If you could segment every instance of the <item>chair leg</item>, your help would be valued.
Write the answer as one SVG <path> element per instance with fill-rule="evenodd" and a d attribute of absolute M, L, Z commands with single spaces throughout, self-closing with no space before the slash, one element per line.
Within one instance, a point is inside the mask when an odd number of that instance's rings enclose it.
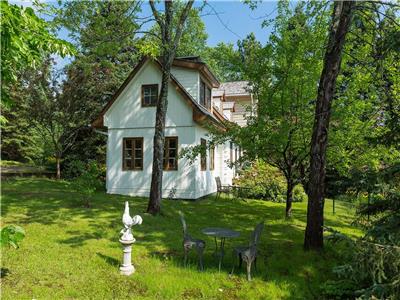
<path fill-rule="evenodd" d="M 242 266 L 243 258 L 242 259 L 242 254 L 239 253 L 239 268 L 243 267 Z"/>
<path fill-rule="evenodd" d="M 197 249 L 199 260 L 199 262 L 200 270 L 204 271 L 202 270 L 204 270 L 203 261 L 203 251 L 204 249 L 200 247 Z"/>
<path fill-rule="evenodd" d="M 188 266 L 187 265 L 187 260 L 188 252 L 185 248 L 184 251 L 184 267 Z"/>
<path fill-rule="evenodd" d="M 237 255 L 235 251 L 233 251 L 232 254 L 232 259 L 233 263 L 232 264 L 232 268 L 231 275 L 233 275 L 236 262 L 236 259 Z"/>
<path fill-rule="evenodd" d="M 252 263 L 251 261 L 247 261 L 247 280 L 250 281 L 251 281 L 251 267 Z"/>
<path fill-rule="evenodd" d="M 254 270 L 257 271 L 257 262 L 256 264 L 257 260 L 257 257 L 255 257 L 254 260 Z"/>

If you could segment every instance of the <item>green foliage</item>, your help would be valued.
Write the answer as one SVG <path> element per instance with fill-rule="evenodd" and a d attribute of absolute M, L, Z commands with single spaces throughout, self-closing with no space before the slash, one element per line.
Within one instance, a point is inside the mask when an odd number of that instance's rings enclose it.
<path fill-rule="evenodd" d="M 65 175 L 70 178 L 75 176 L 73 162 L 79 159 L 85 163 L 95 159 L 100 164 L 104 163 L 105 155 L 105 136 L 97 133 L 87 127 L 118 89 L 136 64 L 140 55 L 137 50 L 137 39 L 134 34 L 139 26 L 137 20 L 140 9 L 140 2 L 128 1 L 64 1 L 58 11 L 56 21 L 59 26 L 63 26 L 69 29 L 79 51 L 71 64 L 66 67 L 65 72 L 66 78 L 61 87 L 62 92 L 59 101 L 65 103 L 65 108 L 71 108 L 70 128 L 74 130 L 76 134 L 72 135 L 73 141 L 63 153 L 63 164 Z"/>
<path fill-rule="evenodd" d="M 25 232 L 23 228 L 19 226 L 15 225 L 9 225 L 0 229 L 0 246 L 11 246 L 15 248 L 19 248 L 19 243 L 23 240 L 25 236 Z"/>
<path fill-rule="evenodd" d="M 242 170 L 238 179 L 235 183 L 241 186 L 249 188 L 246 196 L 250 198 L 270 200 L 274 202 L 284 202 L 285 196 L 284 197 L 286 185 L 285 179 L 281 172 L 277 168 L 273 167 L 262 161 L 258 160 L 249 167 Z"/>
<path fill-rule="evenodd" d="M 84 195 L 84 204 L 88 209 L 91 205 L 91 198 L 96 190 L 98 190 L 101 186 L 100 175 L 101 177 L 101 171 L 98 165 L 95 161 L 90 161 L 89 163 L 85 164 L 80 161 L 75 161 L 73 166 L 79 174 L 73 181 L 75 188 L 77 191 Z"/>
<path fill-rule="evenodd" d="M 399 142 L 400 138 L 400 105 L 398 96 L 400 72 L 399 61 L 400 61 L 399 42 L 399 27 L 392 21 L 398 19 L 398 8 L 386 6 L 382 6 L 378 3 L 369 2 L 362 6 L 366 9 L 355 10 L 354 23 L 345 45 L 342 66 L 342 73 L 338 78 L 336 97 L 332 109 L 332 116 L 330 140 L 330 147 L 328 147 L 328 156 L 329 168 L 336 182 L 340 184 L 346 189 L 357 188 L 365 191 L 369 174 L 377 172 L 383 168 L 400 162 Z"/>
<path fill-rule="evenodd" d="M 367 230 L 365 238 L 382 244 L 387 244 L 400 246 L 400 231 L 398 230 L 400 227 L 400 190 L 399 186 L 391 186 L 385 183 L 380 191 L 375 191 L 375 193 L 371 193 L 369 203 L 362 203 L 357 210 L 358 216 L 357 222 L 362 225 L 366 226 Z"/>
<path fill-rule="evenodd" d="M 45 60 L 41 65 L 36 67 L 36 69 L 28 68 L 23 71 L 18 73 L 18 81 L 10 88 L 9 93 L 10 97 L 13 101 L 13 107 L 3 107 L 2 114 L 7 118 L 8 122 L 2 126 L 2 143 L 1 147 L 2 153 L 2 158 L 10 160 L 15 160 L 43 165 L 47 163 L 47 157 L 54 155 L 53 147 L 47 130 L 43 130 L 43 127 L 38 129 L 36 120 L 41 116 L 50 114 L 44 101 L 45 90 L 49 91 L 49 61 Z M 44 108 L 44 110 L 36 110 L 36 108 Z M 40 111 L 40 115 L 35 113 Z M 32 105 L 38 105 L 37 107 Z"/>
<path fill-rule="evenodd" d="M 199 56 L 203 57 L 203 53 L 207 50 L 207 41 L 208 35 L 206 31 L 205 25 L 200 15 L 202 11 L 202 7 L 198 7 L 191 9 L 185 22 L 181 37 L 176 52 L 176 57 L 191 56 Z M 161 33 L 160 28 L 157 23 L 149 30 L 150 34 L 146 34 L 144 38 L 138 41 L 138 48 L 141 53 L 155 57 L 160 56 L 163 45 L 161 43 Z M 175 1 L 177 2 L 173 2 L 173 10 L 177 13 L 174 13 L 172 23 L 172 28 L 177 29 L 178 24 L 181 13 L 184 8 L 184 2 Z"/>
<path fill-rule="evenodd" d="M 53 54 L 57 54 L 63 57 L 74 53 L 74 47 L 69 43 L 56 37 L 51 31 L 52 29 L 46 21 L 36 16 L 33 8 L 29 7 L 24 8 L 15 4 L 11 4 L 7 1 L 1 1 L 1 49 L 1 59 L 2 63 L 1 82 L 2 103 L 7 106 L 13 102 L 10 98 L 9 91 L 12 86 L 18 80 L 18 72 L 30 67 L 34 68 L 38 66 L 46 55 Z"/>
<path fill-rule="evenodd" d="M 2 159 L 0 162 L 0 166 L 4 167 L 9 166 L 23 166 L 24 164 L 18 161 L 6 160 Z"/>
<path fill-rule="evenodd" d="M 308 198 L 307 195 L 304 190 L 303 186 L 300 184 L 298 184 L 294 187 L 293 192 L 293 202 L 306 202 Z"/>
<path fill-rule="evenodd" d="M 240 80 L 244 79 L 243 77 L 242 62 L 239 51 L 235 49 L 233 44 L 229 43 L 225 43 L 221 42 L 214 47 L 208 47 L 200 54 L 202 58 L 207 64 L 216 76 L 221 82 Z"/>
<path fill-rule="evenodd" d="M 278 5 L 278 15 L 275 20 L 273 30 L 268 42 L 264 47 L 251 35 L 238 43 L 243 78 L 248 79 L 254 96 L 257 100 L 256 114 L 247 118 L 247 126 L 241 127 L 231 124 L 227 124 L 228 130 L 222 134 L 216 133 L 216 137 L 222 135 L 231 139 L 245 151 L 245 159 L 250 161 L 261 159 L 279 169 L 285 177 L 289 191 L 287 195 L 287 200 L 290 205 L 290 188 L 305 182 L 308 167 L 309 151 L 313 121 L 314 105 L 313 101 L 317 95 L 317 89 L 322 67 L 322 61 L 329 16 L 323 4 L 315 2 L 298 2 L 293 8 L 288 1 L 280 1 Z"/>
<path fill-rule="evenodd" d="M 250 198 L 270 200 L 274 202 L 284 202 L 286 197 L 286 181 L 280 170 L 260 160 L 257 160 L 250 166 L 241 170 L 238 179 L 234 182 L 240 186 L 249 188 L 246 192 L 246 197 Z M 293 190 L 293 202 L 300 202 L 305 201 L 307 197 L 302 186 L 300 185 L 296 185 Z"/>
<path fill-rule="evenodd" d="M 335 243 L 342 243 L 345 247 L 345 251 L 343 251 L 345 264 L 334 268 L 333 270 L 337 277 L 335 281 L 331 280 L 325 283 L 324 290 L 328 297 L 353 298 L 369 299 L 373 298 L 386 299 L 398 299 L 400 295 L 400 246 L 375 243 L 372 241 L 361 239 L 355 241 L 344 235 L 334 230 L 328 229 L 332 233 L 327 239 Z"/>
<path fill-rule="evenodd" d="M 357 216 L 356 223 L 363 226 L 365 230 L 364 237 L 355 241 L 333 230 L 330 239 L 336 242 L 345 242 L 346 254 L 343 258 L 344 265 L 338 267 L 334 269 L 338 279 L 326 283 L 326 293 L 330 296 L 334 295 L 342 297 L 360 297 L 364 299 L 378 298 L 383 299 L 398 299 L 400 295 L 400 187 L 400 164 L 380 171 L 374 174 L 369 174 L 369 179 L 363 187 L 367 189 L 369 201 L 360 204 L 357 210 Z"/>

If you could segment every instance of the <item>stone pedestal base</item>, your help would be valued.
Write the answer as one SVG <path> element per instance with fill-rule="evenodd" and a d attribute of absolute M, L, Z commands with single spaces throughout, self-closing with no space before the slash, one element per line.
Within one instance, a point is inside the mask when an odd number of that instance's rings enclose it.
<path fill-rule="evenodd" d="M 121 266 L 120 269 L 120 274 L 123 275 L 129 276 L 130 275 L 134 273 L 135 271 L 135 269 L 133 265 L 129 265 L 131 266 Z"/>
<path fill-rule="evenodd" d="M 131 262 L 131 259 L 132 245 L 135 241 L 135 239 L 127 241 L 128 240 L 121 240 L 122 239 L 119 240 L 122 245 L 123 249 L 123 262 L 120 268 L 120 274 L 128 276 L 134 273 L 135 269 Z"/>

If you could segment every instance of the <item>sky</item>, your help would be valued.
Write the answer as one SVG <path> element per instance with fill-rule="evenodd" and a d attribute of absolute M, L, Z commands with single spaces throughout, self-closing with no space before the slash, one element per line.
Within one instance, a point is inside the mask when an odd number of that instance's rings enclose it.
<path fill-rule="evenodd" d="M 258 40 L 265 44 L 267 41 L 272 28 L 262 28 L 262 22 L 266 19 L 270 19 L 276 17 L 276 11 L 277 1 L 269 1 L 259 2 L 256 10 L 251 10 L 249 6 L 240 1 L 208 1 L 210 5 L 206 5 L 202 14 L 202 18 L 205 24 L 208 35 L 208 40 L 207 42 L 209 46 L 214 46 L 221 42 L 236 44 L 239 39 L 244 39 L 249 33 L 253 32 Z M 62 59 L 56 56 L 57 68 L 60 69 L 70 61 L 70 58 Z M 32 6 L 32 1 L 11 1 L 9 2 L 26 6 Z M 59 37 L 63 39 L 70 40 L 66 30 L 59 31 Z M 148 15 L 151 13 L 148 3 L 143 6 L 143 14 Z M 194 6 L 199 6 L 204 2 L 200 1 L 196 1 Z M 54 4 L 56 2 L 46 2 Z"/>
<path fill-rule="evenodd" d="M 276 2 L 272 1 L 261 2 L 255 10 L 251 10 L 248 5 L 238 1 L 210 1 L 210 4 L 218 14 L 218 16 L 214 14 L 207 15 L 202 18 L 205 23 L 208 35 L 208 43 L 210 46 L 214 46 L 220 42 L 230 42 L 236 44 L 238 39 L 243 39 L 252 32 L 256 35 L 257 39 L 264 44 L 267 42 L 270 32 L 270 28 L 262 28 L 262 22 L 266 19 L 272 18 L 276 16 Z M 205 9 L 210 10 L 207 6 Z"/>

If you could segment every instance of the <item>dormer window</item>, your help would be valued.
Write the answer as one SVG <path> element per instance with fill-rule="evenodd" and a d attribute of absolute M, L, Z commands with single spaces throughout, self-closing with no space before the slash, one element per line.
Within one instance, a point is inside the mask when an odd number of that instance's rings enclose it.
<path fill-rule="evenodd" d="M 158 97 L 158 84 L 149 84 L 147 85 L 142 85 L 141 95 L 142 103 L 142 107 L 145 107 L 156 106 Z"/>
<path fill-rule="evenodd" d="M 207 108 L 209 110 L 211 110 L 211 90 L 202 80 L 200 83 L 200 104 Z"/>

